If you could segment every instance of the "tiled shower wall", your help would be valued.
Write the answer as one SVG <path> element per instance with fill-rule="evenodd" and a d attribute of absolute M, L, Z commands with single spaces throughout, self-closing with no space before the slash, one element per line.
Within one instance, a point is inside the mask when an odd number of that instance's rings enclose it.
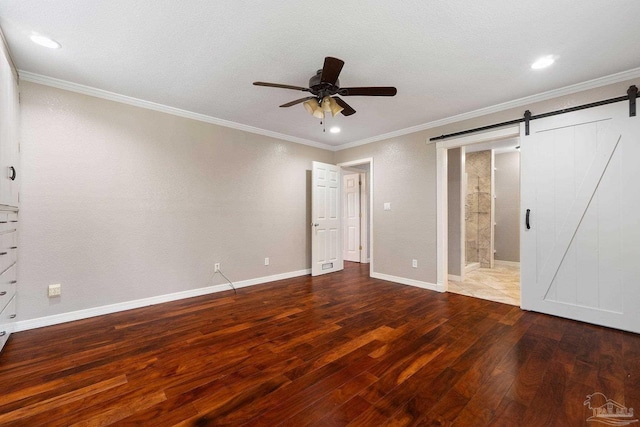
<path fill-rule="evenodd" d="M 467 179 L 467 190 L 465 206 L 466 244 L 466 265 L 478 261 L 481 267 L 491 268 L 491 252 L 492 248 L 491 233 L 491 150 L 467 153 L 465 159 Z"/>

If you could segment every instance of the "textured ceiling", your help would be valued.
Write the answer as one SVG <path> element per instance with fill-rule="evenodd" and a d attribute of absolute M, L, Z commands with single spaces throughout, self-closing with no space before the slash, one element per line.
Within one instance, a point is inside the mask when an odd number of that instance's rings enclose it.
<path fill-rule="evenodd" d="M 0 23 L 19 70 L 84 85 L 310 141 L 334 146 L 360 141 L 497 104 L 640 67 L 639 0 L 530 1 L 494 0 L 490 2 L 464 1 L 371 0 L 366 2 L 274 0 L 270 1 L 208 0 L 0 0 Z M 354 116 L 329 118 L 326 126 L 341 126 L 341 134 L 323 133 L 318 119 L 309 116 L 301 105 L 283 109 L 277 106 L 305 95 L 296 91 L 252 86 L 254 80 L 306 86 L 310 77 L 321 67 L 325 56 L 335 56 L 346 61 L 339 80 L 342 86 L 396 86 L 399 94 L 394 97 L 350 97 L 344 99 L 358 111 Z M 49 36 L 61 43 L 63 49 L 49 50 L 33 44 L 28 37 L 35 32 Z M 534 71 L 529 65 L 541 55 L 556 55 L 557 62 L 548 69 Z"/>

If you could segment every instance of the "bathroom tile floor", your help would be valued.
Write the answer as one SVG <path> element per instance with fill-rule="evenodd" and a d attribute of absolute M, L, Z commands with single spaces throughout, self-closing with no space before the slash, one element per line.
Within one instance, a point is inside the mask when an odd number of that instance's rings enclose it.
<path fill-rule="evenodd" d="M 493 268 L 479 268 L 466 274 L 463 282 L 449 280 L 448 288 L 449 292 L 455 293 L 512 305 L 520 306 L 520 267 L 495 263 Z"/>

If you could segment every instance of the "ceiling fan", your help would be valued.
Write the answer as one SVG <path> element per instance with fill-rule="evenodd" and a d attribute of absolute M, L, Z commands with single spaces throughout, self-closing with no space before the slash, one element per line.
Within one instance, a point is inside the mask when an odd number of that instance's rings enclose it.
<path fill-rule="evenodd" d="M 302 103 L 308 112 L 315 117 L 323 119 L 326 113 L 330 113 L 334 116 L 341 112 L 345 116 L 350 116 L 357 111 L 338 96 L 394 96 L 397 92 L 396 87 L 358 87 L 340 88 L 338 77 L 344 65 L 344 61 L 333 57 L 326 57 L 322 68 L 310 79 L 308 88 L 297 86 L 263 82 L 253 82 L 257 86 L 274 87 L 308 92 L 312 95 L 280 105 L 280 107 L 289 107 Z"/>

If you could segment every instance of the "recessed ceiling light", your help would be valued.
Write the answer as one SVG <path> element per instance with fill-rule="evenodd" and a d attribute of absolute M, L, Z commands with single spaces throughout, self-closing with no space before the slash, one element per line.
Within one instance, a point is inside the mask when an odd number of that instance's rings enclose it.
<path fill-rule="evenodd" d="M 336 126 L 332 127 L 331 127 L 329 131 L 331 132 L 329 133 L 338 133 L 342 130 L 338 127 L 334 127 Z"/>
<path fill-rule="evenodd" d="M 555 60 L 553 56 L 552 55 L 548 55 L 540 58 L 535 61 L 531 66 L 532 69 L 540 69 L 545 68 L 553 64 Z"/>
<path fill-rule="evenodd" d="M 42 46 L 53 49 L 57 49 L 61 47 L 61 44 L 56 41 L 44 36 L 35 34 L 30 37 L 33 42 L 41 46 Z"/>

